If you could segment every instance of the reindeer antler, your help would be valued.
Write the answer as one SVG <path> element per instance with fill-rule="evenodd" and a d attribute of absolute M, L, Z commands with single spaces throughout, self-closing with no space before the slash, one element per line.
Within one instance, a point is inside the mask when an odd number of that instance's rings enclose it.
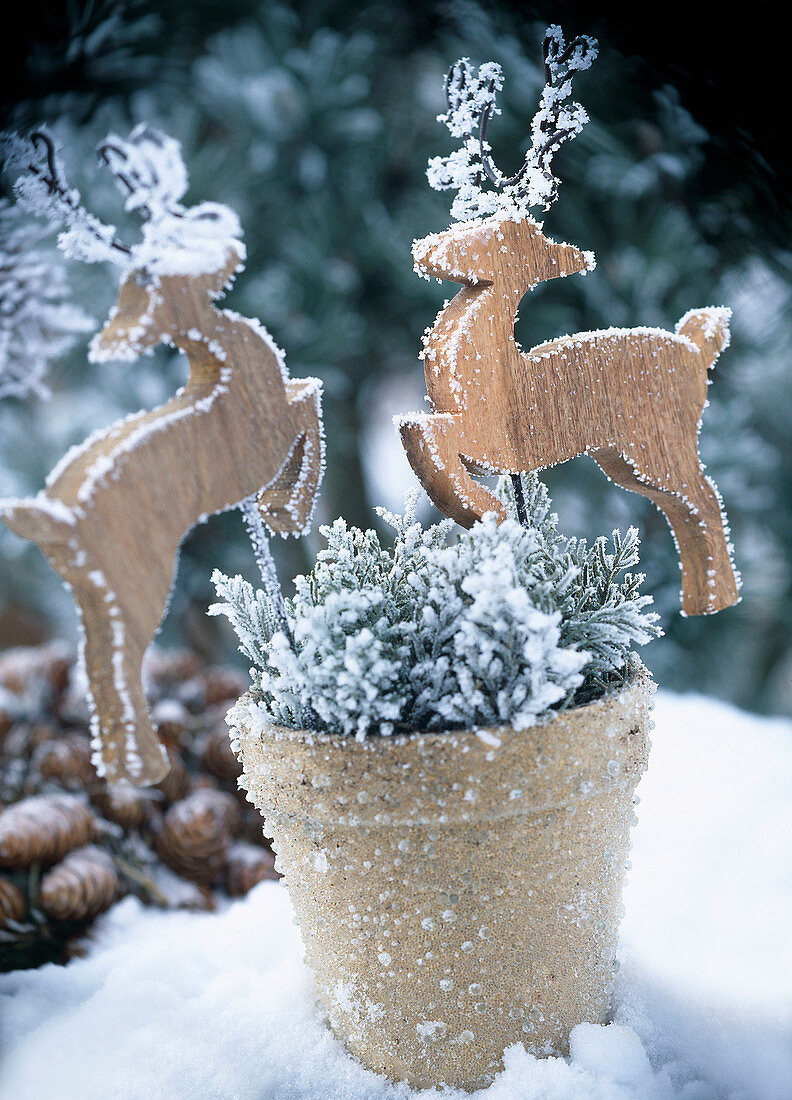
<path fill-rule="evenodd" d="M 20 170 L 24 173 L 15 183 L 14 189 L 21 204 L 32 212 L 60 223 L 66 228 L 59 239 L 64 251 L 76 258 L 92 262 L 108 260 L 123 265 L 129 258 L 131 250 L 116 239 L 114 226 L 106 225 L 83 207 L 79 191 L 67 184 L 55 142 L 45 129 L 34 130 L 26 140 L 16 133 L 0 134 L 0 157 L 5 167 Z"/>
<path fill-rule="evenodd" d="M 453 135 L 462 138 L 461 148 L 445 158 L 432 158 L 427 174 L 431 185 L 437 189 L 453 188 L 459 192 L 452 206 L 452 217 L 462 219 L 486 216 L 508 205 L 522 213 L 532 205 L 548 208 L 557 197 L 559 182 L 550 169 L 552 157 L 562 144 L 577 134 L 589 118 L 580 103 L 566 101 L 571 94 L 571 81 L 574 73 L 588 68 L 597 56 L 596 41 L 588 36 L 579 36 L 566 45 L 560 26 L 548 27 L 542 47 L 546 81 L 537 111 L 531 123 L 531 144 L 521 168 L 513 176 L 506 176 L 498 170 L 492 159 L 486 132 L 492 115 L 497 113 L 496 96 L 503 82 L 500 66 L 491 62 L 481 66 L 477 72 L 465 57 L 451 65 L 445 80 L 447 113 L 437 117 L 446 124 Z M 494 185 L 495 191 L 482 190 L 485 176 Z M 478 140 L 473 136 L 478 126 Z"/>
<path fill-rule="evenodd" d="M 111 133 L 97 149 L 100 157 L 126 195 L 126 210 L 136 210 L 143 218 L 142 241 L 128 247 L 117 240 L 115 226 L 105 224 L 83 206 L 79 192 L 68 185 L 55 142 L 45 129 L 35 130 L 27 139 L 15 133 L 0 133 L 0 162 L 4 168 L 22 171 L 13 187 L 21 206 L 64 227 L 58 239 L 61 249 L 73 258 L 88 262 L 111 261 L 124 269 L 147 269 L 152 275 L 166 269 L 170 274 L 196 274 L 225 267 L 231 254 L 244 261 L 245 253 L 239 219 L 226 205 L 206 201 L 188 209 L 180 203 L 189 183 L 178 140 L 142 123 L 125 139 Z"/>
<path fill-rule="evenodd" d="M 136 209 L 146 219 L 166 216 L 182 217 L 184 209 L 180 203 L 187 189 L 188 178 L 178 141 L 145 123 L 137 125 L 126 140 L 112 133 L 98 146 L 99 156 L 127 195 L 126 209 Z"/>
<path fill-rule="evenodd" d="M 212 202 L 203 202 L 189 209 L 181 201 L 189 185 L 179 141 L 146 124 L 140 124 L 125 139 L 111 133 L 98 147 L 100 157 L 126 195 L 125 208 L 138 212 L 143 219 L 142 242 L 133 248 L 133 263 L 154 272 L 164 263 L 170 265 L 171 273 L 194 274 L 208 267 L 222 267 L 230 250 L 244 260 L 245 249 L 241 241 L 241 227 L 237 216 L 226 206 Z"/>

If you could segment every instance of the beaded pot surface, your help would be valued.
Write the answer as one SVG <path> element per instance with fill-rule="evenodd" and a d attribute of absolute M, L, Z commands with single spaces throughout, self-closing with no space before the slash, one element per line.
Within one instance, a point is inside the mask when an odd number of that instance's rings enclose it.
<path fill-rule="evenodd" d="M 656 687 L 643 668 L 621 690 L 520 732 L 505 728 L 371 738 L 361 741 L 274 726 L 254 692 L 242 697 L 228 716 L 248 795 L 262 813 L 292 900 L 321 1002 L 332 1030 L 368 1068 L 419 1087 L 444 1084 L 469 1089 L 485 1087 L 503 1066 L 503 1050 L 519 1041 L 534 1054 L 566 1054 L 570 1029 L 582 1022 L 603 1023 L 608 1019 L 634 790 L 647 762 L 650 699 Z"/>

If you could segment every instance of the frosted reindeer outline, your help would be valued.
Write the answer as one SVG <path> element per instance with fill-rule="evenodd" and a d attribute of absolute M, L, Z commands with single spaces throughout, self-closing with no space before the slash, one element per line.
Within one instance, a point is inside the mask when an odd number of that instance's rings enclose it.
<path fill-rule="evenodd" d="M 324 463 L 320 381 L 289 378 L 282 354 L 259 323 L 213 305 L 243 264 L 244 248 L 234 237 L 236 218 L 225 208 L 206 203 L 187 211 L 177 203 L 187 183 L 157 187 L 157 160 L 178 155 L 178 143 L 144 126 L 134 130 L 128 141 L 109 139 L 99 152 L 146 219 L 143 244 L 136 255 L 84 211 L 74 215 L 96 239 L 101 259 L 121 255 L 126 269 L 116 307 L 91 344 L 91 359 L 135 358 L 163 341 L 184 350 L 189 364 L 189 381 L 174 397 L 155 409 L 128 416 L 73 448 L 49 474 L 44 490 L 32 499 L 0 501 L 0 516 L 15 533 L 35 541 L 73 593 L 82 624 L 81 648 L 90 686 L 95 764 L 110 782 L 155 783 L 168 772 L 167 757 L 153 729 L 141 681 L 143 658 L 167 608 L 180 543 L 189 530 L 208 515 L 255 501 L 266 530 L 283 534 L 303 534 L 310 524 Z M 78 208 L 79 196 L 65 188 L 49 137 L 38 133 L 35 143 L 46 146 L 46 166 L 40 169 L 42 183 Z M 167 263 L 185 272 L 173 275 L 157 269 L 156 238 L 164 233 L 171 250 Z M 215 240 L 210 227 L 230 218 L 231 235 Z"/>
<path fill-rule="evenodd" d="M 593 40 L 578 38 L 566 46 L 558 28 L 550 28 L 545 43 L 546 88 L 532 128 L 533 142 L 521 171 L 508 179 L 494 168 L 485 138 L 500 71 L 483 65 L 477 84 L 466 58 L 452 67 L 446 85 L 449 115 L 462 102 L 468 119 L 480 124 L 478 169 L 467 198 L 487 175 L 497 191 L 481 193 L 493 212 L 414 242 L 413 253 L 417 273 L 463 284 L 463 289 L 442 309 L 424 339 L 422 357 L 431 412 L 394 418 L 411 466 L 437 507 L 466 528 L 490 510 L 505 519 L 504 503 L 471 475 L 512 474 L 519 508 L 519 473 L 554 466 L 583 453 L 591 456 L 615 483 L 652 499 L 667 517 L 678 547 L 682 573 L 682 605 L 684 614 L 712 613 L 738 602 L 738 578 L 734 571 L 725 516 L 716 487 L 705 474 L 697 449 L 710 369 L 729 341 L 729 309 L 718 307 L 689 310 L 672 332 L 651 328 L 611 329 L 564 336 L 523 352 L 514 339 L 514 323 L 523 294 L 543 281 L 593 269 L 594 255 L 548 238 L 523 209 L 540 201 L 547 206 L 557 197 L 558 181 L 549 169 L 552 153 L 579 130 L 587 118 L 579 104 L 564 105 L 574 70 L 588 67 L 595 54 Z M 436 187 L 457 187 L 442 162 L 434 170 Z"/>

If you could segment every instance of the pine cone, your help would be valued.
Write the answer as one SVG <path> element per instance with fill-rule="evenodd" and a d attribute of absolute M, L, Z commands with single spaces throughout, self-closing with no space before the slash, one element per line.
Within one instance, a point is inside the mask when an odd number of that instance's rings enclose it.
<path fill-rule="evenodd" d="M 200 753 L 200 760 L 203 767 L 213 775 L 226 782 L 235 782 L 241 773 L 241 767 L 231 749 L 228 726 L 222 721 L 219 725 L 208 732 L 202 745 Z"/>
<path fill-rule="evenodd" d="M 177 749 L 184 744 L 186 732 L 193 721 L 192 717 L 183 705 L 175 699 L 166 698 L 157 703 L 152 709 L 152 720 L 161 741 L 169 748 Z"/>
<path fill-rule="evenodd" d="M 178 876 L 167 867 L 160 863 L 153 877 L 161 899 L 163 897 L 168 908 L 180 909 L 203 912 L 212 911 L 216 908 L 213 893 L 209 888 L 202 886 Z"/>
<path fill-rule="evenodd" d="M 81 921 L 91 919 L 112 905 L 118 893 L 118 875 L 112 859 L 108 853 L 92 844 L 71 852 L 66 858 L 48 871 L 42 878 L 40 893 L 41 908 L 53 919 L 63 921 Z"/>
<path fill-rule="evenodd" d="M 201 792 L 206 800 L 214 806 L 216 811 L 223 819 L 226 829 L 232 836 L 236 836 L 240 828 L 241 822 L 241 813 L 236 797 L 228 792 L 214 789 L 207 789 Z"/>
<path fill-rule="evenodd" d="M 158 814 L 154 795 L 146 791 L 123 784 L 115 785 L 96 784 L 90 793 L 91 801 L 102 817 L 117 824 L 126 831 L 139 828 L 153 820 Z"/>
<path fill-rule="evenodd" d="M 72 795 L 53 794 L 27 798 L 8 807 L 0 813 L 0 866 L 21 869 L 35 863 L 48 865 L 62 858 L 67 852 L 88 842 L 93 838 L 96 827 L 96 817 L 80 798 Z"/>
<path fill-rule="evenodd" d="M 236 794 L 242 817 L 242 823 L 240 831 L 240 836 L 258 846 L 268 846 L 269 842 L 263 833 L 264 822 L 258 809 L 247 802 L 244 791 L 241 790 Z"/>
<path fill-rule="evenodd" d="M 67 687 L 73 656 L 67 644 L 59 642 L 53 642 L 47 645 L 28 647 L 18 647 L 6 650 L 0 656 L 0 685 L 16 694 L 23 694 L 34 682 L 45 683 L 54 694 L 59 694 Z"/>
<path fill-rule="evenodd" d="M 4 754 L 7 759 L 20 759 L 29 760 L 40 746 L 60 738 L 61 732 L 56 726 L 48 721 L 40 721 L 32 722 L 24 720 L 15 722 L 6 737 L 4 747 Z"/>
<path fill-rule="evenodd" d="M 243 841 L 238 841 L 231 846 L 228 857 L 226 880 L 226 890 L 230 897 L 244 896 L 258 883 L 265 880 L 275 880 L 279 877 L 274 868 L 274 855 L 269 849 Z"/>
<path fill-rule="evenodd" d="M 73 734 L 69 736 L 45 742 L 36 747 L 31 758 L 31 769 L 33 780 L 55 781 L 68 788 L 77 789 L 88 787 L 97 781 L 97 775 L 91 760 L 91 750 L 89 737 L 79 734 Z"/>
<path fill-rule="evenodd" d="M 75 726 L 87 731 L 90 725 L 91 712 L 88 700 L 89 686 L 86 671 L 81 665 L 75 664 L 71 670 L 68 683 L 66 689 L 57 701 L 56 712 L 59 720 L 69 726 Z"/>
<path fill-rule="evenodd" d="M 238 825 L 239 816 L 235 798 L 224 792 L 201 788 L 171 807 L 165 816 L 157 842 L 157 851 L 164 863 L 178 874 L 200 884 L 208 885 L 216 879 L 225 865 L 231 841 L 231 833 Z"/>
<path fill-rule="evenodd" d="M 0 876 L 0 929 L 7 928 L 9 922 L 21 923 L 24 919 L 27 908 L 26 900 L 21 890 L 7 878 Z"/>
<path fill-rule="evenodd" d="M 154 789 L 160 792 L 167 803 L 175 803 L 184 798 L 190 790 L 191 782 L 190 777 L 179 753 L 173 747 L 168 747 L 167 751 L 170 767 L 169 771 L 164 778 L 155 785 Z"/>
<path fill-rule="evenodd" d="M 191 650 L 179 648 L 163 650 L 152 646 L 146 654 L 144 666 L 144 675 L 147 685 L 151 685 L 154 695 L 159 698 L 168 693 L 162 689 L 177 683 L 182 683 L 194 677 L 201 670 L 201 664 L 198 658 Z"/>
<path fill-rule="evenodd" d="M 237 670 L 227 666 L 215 666 L 207 669 L 203 674 L 206 705 L 211 706 L 227 701 L 235 700 L 250 687 L 249 679 Z"/>
<path fill-rule="evenodd" d="M 0 689 L 0 749 L 14 723 L 13 710 L 9 704 L 9 700 L 4 700 L 2 691 Z"/>
<path fill-rule="evenodd" d="M 175 698 L 182 703 L 190 714 L 197 715 L 204 711 L 206 706 L 205 687 L 203 675 L 195 675 L 190 679 L 178 685 L 173 689 Z"/>

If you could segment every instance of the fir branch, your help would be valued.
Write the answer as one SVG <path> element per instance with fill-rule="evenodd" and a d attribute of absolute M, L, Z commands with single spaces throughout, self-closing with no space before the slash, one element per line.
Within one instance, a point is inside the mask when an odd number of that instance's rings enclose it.
<path fill-rule="evenodd" d="M 239 648 L 257 667 L 266 664 L 268 647 L 279 627 L 278 622 L 266 593 L 254 590 L 253 586 L 240 576 L 228 577 L 216 569 L 211 576 L 219 601 L 210 606 L 207 613 L 211 616 L 226 615 L 239 638 Z"/>
<path fill-rule="evenodd" d="M 257 494 L 243 502 L 241 508 L 244 520 L 259 568 L 272 617 L 289 642 L 290 646 L 294 649 L 294 639 L 269 542 L 268 530 L 263 522 L 258 504 Z"/>
<path fill-rule="evenodd" d="M 48 391 L 43 380 L 50 362 L 70 349 L 82 333 L 89 332 L 94 326 L 92 319 L 70 301 L 71 289 L 63 261 L 45 241 L 49 231 L 28 217 L 20 207 L 0 200 L 0 399 L 8 397 L 22 398 L 28 395 L 47 396 Z"/>

